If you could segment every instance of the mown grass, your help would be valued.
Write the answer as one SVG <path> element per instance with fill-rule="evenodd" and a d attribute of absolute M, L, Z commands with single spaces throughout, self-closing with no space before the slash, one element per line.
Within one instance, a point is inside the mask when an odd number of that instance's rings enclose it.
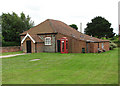
<path fill-rule="evenodd" d="M 3 75 L 2 76 L 2 80 L 3 84 L 117 84 L 118 82 L 118 49 L 116 49 L 103 53 L 97 54 L 99 53 L 84 53 L 86 54 L 74 53 L 65 54 L 55 53 L 36 53 L 18 56 L 7 58 L 2 59 L 3 64 L 2 65 L 2 71 Z M 41 60 L 31 62 L 32 59 L 39 59 Z"/>
<path fill-rule="evenodd" d="M 10 55 L 23 53 L 23 51 L 18 51 L 16 52 L 9 52 L 1 53 L 0 55 L 5 56 L 6 55 Z"/>

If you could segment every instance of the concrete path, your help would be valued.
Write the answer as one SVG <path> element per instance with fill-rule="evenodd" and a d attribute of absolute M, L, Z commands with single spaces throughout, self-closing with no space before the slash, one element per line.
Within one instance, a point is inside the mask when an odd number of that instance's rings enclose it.
<path fill-rule="evenodd" d="M 21 55 L 25 55 L 27 53 L 24 53 L 20 54 L 16 54 L 10 55 L 0 56 L 0 58 L 4 58 L 16 56 Z"/>

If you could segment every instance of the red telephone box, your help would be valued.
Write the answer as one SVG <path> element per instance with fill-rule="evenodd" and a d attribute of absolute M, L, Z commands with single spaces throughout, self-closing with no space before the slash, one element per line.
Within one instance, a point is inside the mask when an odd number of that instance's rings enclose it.
<path fill-rule="evenodd" d="M 61 40 L 61 53 L 68 53 L 68 39 L 66 37 L 62 37 L 64 38 L 61 38 L 60 42 Z"/>

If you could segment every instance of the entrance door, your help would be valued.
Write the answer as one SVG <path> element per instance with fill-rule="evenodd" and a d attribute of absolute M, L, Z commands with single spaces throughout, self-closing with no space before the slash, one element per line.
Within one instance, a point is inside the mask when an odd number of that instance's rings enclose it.
<path fill-rule="evenodd" d="M 29 40 L 27 41 L 26 41 L 27 53 L 31 53 L 31 41 Z"/>
<path fill-rule="evenodd" d="M 60 48 L 61 44 L 60 46 L 60 40 L 57 40 L 57 52 L 61 52 Z"/>

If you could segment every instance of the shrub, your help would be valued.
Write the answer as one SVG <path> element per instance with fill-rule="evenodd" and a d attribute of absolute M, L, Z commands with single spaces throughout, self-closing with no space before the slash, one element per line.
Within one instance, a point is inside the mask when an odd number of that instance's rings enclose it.
<path fill-rule="evenodd" d="M 113 50 L 113 46 L 110 46 L 109 49 L 112 50 Z"/>
<path fill-rule="evenodd" d="M 2 41 L 2 45 L 3 47 L 12 46 L 20 46 L 20 42 L 8 42 Z"/>
<path fill-rule="evenodd" d="M 109 49 L 112 50 L 115 48 L 117 48 L 117 45 L 115 43 L 111 42 L 110 45 Z"/>

